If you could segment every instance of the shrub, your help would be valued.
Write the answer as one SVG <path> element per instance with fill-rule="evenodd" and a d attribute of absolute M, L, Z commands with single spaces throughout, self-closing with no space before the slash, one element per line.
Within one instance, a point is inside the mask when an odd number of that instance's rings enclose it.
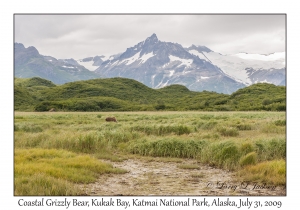
<path fill-rule="evenodd" d="M 238 130 L 252 130 L 252 126 L 249 124 L 241 124 L 236 126 Z"/>
<path fill-rule="evenodd" d="M 14 131 L 19 131 L 20 130 L 19 126 L 14 124 Z"/>
<path fill-rule="evenodd" d="M 264 99 L 262 103 L 262 105 L 268 105 L 272 103 L 272 100 L 268 99 Z"/>
<path fill-rule="evenodd" d="M 155 105 L 155 109 L 158 110 L 162 110 L 166 109 L 166 106 L 163 104 L 157 104 L 159 105 Z"/>
<path fill-rule="evenodd" d="M 44 101 L 40 103 L 36 105 L 35 104 L 34 110 L 37 111 L 42 111 L 40 112 L 45 111 L 49 111 L 53 105 L 51 102 L 47 101 Z"/>
<path fill-rule="evenodd" d="M 277 126 L 286 126 L 286 120 L 277 120 L 273 123 Z"/>
<path fill-rule="evenodd" d="M 276 107 L 276 111 L 286 111 L 286 105 L 284 104 L 280 105 L 277 105 Z"/>

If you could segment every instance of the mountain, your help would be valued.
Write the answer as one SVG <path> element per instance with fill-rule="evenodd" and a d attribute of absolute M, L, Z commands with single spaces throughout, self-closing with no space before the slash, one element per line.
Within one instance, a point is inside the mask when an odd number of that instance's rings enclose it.
<path fill-rule="evenodd" d="M 63 84 L 67 82 L 97 78 L 103 78 L 122 77 L 136 80 L 151 88 L 160 88 L 175 84 L 182 85 L 193 91 L 214 91 L 220 93 L 230 94 L 241 88 L 257 83 L 263 82 L 283 86 L 286 84 L 285 52 L 279 52 L 267 55 L 241 53 L 229 55 L 223 55 L 213 51 L 205 46 L 195 45 L 185 48 L 177 43 L 160 41 L 156 35 L 157 34 L 153 34 L 145 40 L 136 44 L 132 47 L 127 48 L 124 52 L 108 56 L 99 56 L 89 57 L 77 60 L 71 59 L 57 59 L 53 57 L 40 55 L 37 49 L 33 47 L 25 48 L 21 43 L 15 43 L 15 77 L 23 78 L 38 77 L 50 80 L 57 84 Z"/>
<path fill-rule="evenodd" d="M 36 48 L 32 46 L 25 48 L 23 44 L 19 43 L 14 43 L 14 73 L 15 77 L 24 78 L 39 77 L 47 79 L 57 84 L 63 84 L 67 82 L 75 81 L 80 80 L 85 80 L 99 77 L 99 74 L 94 74 L 96 73 L 90 71 L 83 66 L 79 65 L 77 61 L 73 59 L 57 59 L 53 57 L 49 56 L 44 56 L 40 54 Z"/>
<path fill-rule="evenodd" d="M 83 66 L 87 69 L 91 71 L 95 71 L 106 59 L 105 60 L 105 56 L 97 56 L 93 57 L 88 57 L 83 59 L 77 60 L 77 63 Z"/>
<path fill-rule="evenodd" d="M 219 53 L 214 52 L 203 46 L 197 46 L 193 45 L 185 50 L 217 66 L 227 75 L 231 78 L 248 86 L 249 85 L 261 82 L 271 83 L 277 85 L 285 85 L 285 76 L 286 72 L 285 63 L 285 53 L 283 52 L 266 55 L 256 54 L 241 53 L 230 55 L 223 55 Z"/>
<path fill-rule="evenodd" d="M 218 92 L 221 93 L 231 93 L 240 88 L 245 87 L 245 85 L 236 81 L 228 76 L 219 68 L 211 63 L 192 54 L 183 48 L 180 44 L 160 41 L 155 34 L 154 34 L 145 40 L 128 49 L 123 53 L 121 55 L 109 60 L 104 61 L 94 72 L 104 75 L 106 77 L 124 77 L 134 79 L 141 82 L 151 88 L 160 88 L 172 84 L 180 84 L 185 86 L 189 89 L 195 91 L 201 91 L 205 90 Z"/>

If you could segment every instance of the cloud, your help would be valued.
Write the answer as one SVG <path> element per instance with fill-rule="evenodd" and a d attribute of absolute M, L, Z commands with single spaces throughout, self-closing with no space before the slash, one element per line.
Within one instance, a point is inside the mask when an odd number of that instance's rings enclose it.
<path fill-rule="evenodd" d="M 155 33 L 161 41 L 166 41 L 175 42 L 187 46 L 193 44 L 206 46 L 217 52 L 224 53 L 234 53 L 244 51 L 251 53 L 268 53 L 285 50 L 285 15 L 15 15 L 15 41 L 23 43 L 26 46 L 35 46 L 43 55 L 51 55 L 58 58 L 83 58 L 88 56 L 103 55 L 110 55 L 122 52 Z"/>

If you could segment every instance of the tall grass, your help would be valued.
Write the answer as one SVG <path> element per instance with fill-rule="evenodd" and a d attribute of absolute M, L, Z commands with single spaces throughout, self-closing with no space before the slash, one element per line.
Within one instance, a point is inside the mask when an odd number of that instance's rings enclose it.
<path fill-rule="evenodd" d="M 245 165 L 259 161 L 278 159 L 286 159 L 285 139 L 274 139 L 267 141 L 262 141 L 243 143 L 231 140 L 211 142 L 210 140 L 182 140 L 175 138 L 170 138 L 168 139 L 164 139 L 152 140 L 148 139 L 132 141 L 128 147 L 128 151 L 134 154 L 138 154 L 148 156 L 168 157 L 185 158 L 195 158 L 210 165 L 233 170 L 241 168 Z"/>
<path fill-rule="evenodd" d="M 201 162 L 206 163 L 212 166 L 216 166 L 222 168 L 229 169 L 231 170 L 239 168 L 240 164 L 239 165 L 239 160 L 243 153 L 243 152 L 240 146 L 237 142 L 230 140 L 226 141 L 208 142 L 205 148 L 203 148 L 202 152 L 198 157 L 198 158 Z"/>
<path fill-rule="evenodd" d="M 73 183 L 88 183 L 96 181 L 99 174 L 110 173 L 125 173 L 125 170 L 114 168 L 109 164 L 103 163 L 92 157 L 87 155 L 81 155 L 63 150 L 33 148 L 35 149 L 15 149 L 14 160 L 15 190 L 15 195 L 63 195 L 76 194 L 80 193 Z"/>
<path fill-rule="evenodd" d="M 272 139 L 267 141 L 265 140 L 261 140 L 261 139 L 256 141 L 255 144 L 256 151 L 258 155 L 259 160 L 262 161 L 268 160 L 281 159 L 281 158 L 285 159 L 286 157 L 286 143 L 285 139 L 281 138 Z"/>
<path fill-rule="evenodd" d="M 239 133 L 237 129 L 236 128 L 228 127 L 219 127 L 216 129 L 222 136 L 229 137 L 234 137 L 239 135 Z"/>
<path fill-rule="evenodd" d="M 169 139 L 147 140 L 141 140 L 133 141 L 129 144 L 128 149 L 130 153 L 136 154 L 153 156 L 164 157 L 190 158 L 197 158 L 197 157 L 206 143 L 205 141 L 199 141 L 189 140 L 183 141 L 179 139 L 175 138 L 171 138 Z"/>
<path fill-rule="evenodd" d="M 165 135 L 172 134 L 180 135 L 187 134 L 191 133 L 191 129 L 189 127 L 182 125 L 162 125 L 158 126 L 154 125 L 146 125 L 140 126 L 142 125 L 137 125 L 130 128 L 131 131 L 139 131 L 144 133 L 147 135 L 154 135 L 161 136 Z"/>
<path fill-rule="evenodd" d="M 251 165 L 246 167 L 242 170 L 238 172 L 238 175 L 244 180 L 252 181 L 255 182 L 259 182 L 268 184 L 279 185 L 285 185 L 286 183 L 286 161 L 282 159 L 277 160 L 267 161 L 266 161 L 259 163 L 256 165 Z"/>
<path fill-rule="evenodd" d="M 254 166 L 264 162 L 271 162 L 277 160 L 286 160 L 285 113 L 273 112 L 178 112 L 144 112 L 138 113 L 134 112 L 96 113 L 15 113 L 14 146 L 18 149 L 42 148 L 68 151 L 78 155 L 87 154 L 98 158 L 109 159 L 115 161 L 126 159 L 128 155 L 137 154 L 146 156 L 180 158 L 193 158 L 199 161 L 213 166 L 237 171 L 249 166 Z M 107 116 L 114 116 L 118 119 L 118 123 L 108 123 L 104 121 Z"/>
<path fill-rule="evenodd" d="M 19 176 L 21 175 L 15 175 L 14 186 L 14 195 L 17 196 L 25 196 L 23 195 L 32 196 L 63 196 L 78 195 L 82 195 L 83 193 L 77 186 L 70 182 L 62 179 L 58 179 L 41 173 L 37 173 L 29 176 L 25 175 Z"/>
<path fill-rule="evenodd" d="M 240 164 L 242 167 L 248 165 L 253 165 L 257 163 L 257 153 L 255 152 L 251 152 L 247 154 L 246 155 L 241 157 L 240 160 Z"/>

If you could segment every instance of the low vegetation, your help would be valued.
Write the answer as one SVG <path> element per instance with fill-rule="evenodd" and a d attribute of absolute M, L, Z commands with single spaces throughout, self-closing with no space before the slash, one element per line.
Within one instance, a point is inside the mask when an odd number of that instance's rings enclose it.
<path fill-rule="evenodd" d="M 286 175 L 286 157 L 285 112 L 100 112 L 33 112 L 15 112 L 14 136 L 15 156 L 15 195 L 82 195 L 77 183 L 87 183 L 94 182 L 102 173 L 125 173 L 126 171 L 115 168 L 98 160 L 99 159 L 107 159 L 113 161 L 121 161 L 128 158 L 142 156 L 155 158 L 160 157 L 177 160 L 191 158 L 208 165 L 233 171 L 243 180 L 259 182 L 265 182 L 278 185 L 285 185 Z M 197 165 L 189 165 L 179 161 L 177 166 L 189 170 L 197 169 Z M 107 116 L 116 116 L 118 123 L 104 121 Z"/>
<path fill-rule="evenodd" d="M 275 159 L 277 160 L 266 161 L 259 163 L 255 165 L 250 165 L 239 171 L 239 176 L 243 177 L 243 178 L 248 180 L 254 182 L 264 183 L 274 185 L 285 185 L 286 183 L 286 160 L 284 159 Z"/>
<path fill-rule="evenodd" d="M 15 149 L 14 159 L 15 195 L 78 195 L 80 192 L 73 183 L 88 183 L 96 181 L 98 176 L 104 173 L 125 173 L 125 170 L 113 168 L 110 164 L 103 163 L 98 160 L 87 155 L 80 155 L 63 150 L 51 149 L 31 148 L 33 149 Z"/>
<path fill-rule="evenodd" d="M 181 85 L 172 85 L 159 89 L 152 89 L 135 80 L 122 78 L 97 79 L 73 82 L 68 83 L 61 85 L 56 85 L 49 81 L 36 77 L 27 79 L 15 78 L 14 91 L 14 109 L 17 111 L 37 111 L 41 112 L 53 109 L 57 111 L 87 111 L 91 112 L 116 111 L 184 111 L 189 110 L 212 111 L 256 111 L 260 110 L 271 111 L 286 111 L 286 88 L 283 86 L 277 86 L 265 83 L 255 84 L 238 90 L 230 95 L 207 91 L 199 92 L 190 91 L 185 87 Z M 247 126 L 240 129 L 250 129 Z"/>

